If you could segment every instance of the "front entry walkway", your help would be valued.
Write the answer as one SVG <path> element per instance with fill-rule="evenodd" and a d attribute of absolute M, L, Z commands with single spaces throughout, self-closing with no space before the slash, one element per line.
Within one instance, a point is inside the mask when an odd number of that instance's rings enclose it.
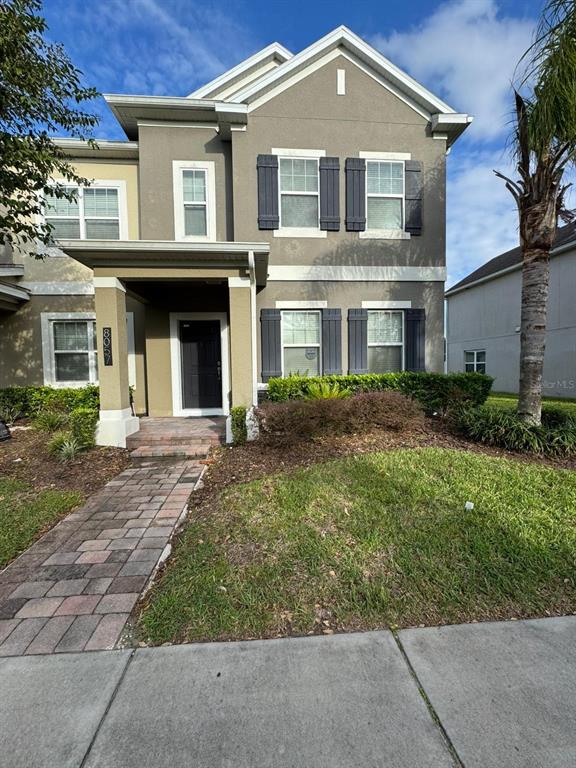
<path fill-rule="evenodd" d="M 88 500 L 84 506 L 67 517 L 0 573 L 0 656 L 44 654 L 113 648 L 117 641 L 139 596 L 156 566 L 204 466 L 199 461 L 189 460 L 158 461 L 148 460 L 139 466 L 124 471 Z"/>

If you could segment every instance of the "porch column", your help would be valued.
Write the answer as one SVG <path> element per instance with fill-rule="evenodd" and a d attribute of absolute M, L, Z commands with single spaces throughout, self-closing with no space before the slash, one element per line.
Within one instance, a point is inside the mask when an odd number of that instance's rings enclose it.
<path fill-rule="evenodd" d="M 229 287 L 230 343 L 230 370 L 232 401 L 232 406 L 242 405 L 248 407 L 254 404 L 253 397 L 254 388 L 253 375 L 253 361 L 252 322 L 252 295 L 250 278 L 230 277 L 228 281 Z"/>
<path fill-rule="evenodd" d="M 126 447 L 126 437 L 139 429 L 139 418 L 132 416 L 129 397 L 128 353 L 125 287 L 116 277 L 94 277 L 99 386 L 100 392 L 100 416 L 96 439 L 97 444 Z"/>

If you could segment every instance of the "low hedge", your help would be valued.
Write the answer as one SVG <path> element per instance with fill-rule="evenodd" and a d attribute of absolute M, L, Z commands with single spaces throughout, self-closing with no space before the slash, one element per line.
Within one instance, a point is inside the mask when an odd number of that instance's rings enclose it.
<path fill-rule="evenodd" d="M 416 400 L 429 412 L 438 412 L 445 413 L 449 408 L 459 404 L 478 406 L 484 404 L 489 394 L 494 379 L 481 373 L 455 373 L 449 374 L 408 372 L 380 374 L 334 375 L 319 377 L 308 377 L 292 376 L 284 378 L 272 378 L 268 383 L 268 397 L 273 403 L 308 398 L 310 386 L 322 382 L 336 383 L 354 393 L 374 391 L 397 391 Z"/>
<path fill-rule="evenodd" d="M 242 445 L 246 443 L 247 439 L 247 426 L 246 421 L 247 409 L 243 406 L 236 406 L 231 408 L 231 426 L 233 442 L 236 445 Z"/>
<path fill-rule="evenodd" d="M 72 434 L 82 448 L 87 448 L 95 445 L 96 431 L 99 416 L 99 412 L 95 409 L 84 407 L 78 407 L 71 412 L 69 418 L 69 426 Z"/>
<path fill-rule="evenodd" d="M 34 417 L 42 411 L 55 411 L 70 412 L 77 408 L 86 408 L 99 411 L 99 388 L 93 384 L 79 388 L 56 388 L 45 386 L 12 387 L 0 390 L 0 412 L 4 409 L 18 411 L 21 417 Z"/>

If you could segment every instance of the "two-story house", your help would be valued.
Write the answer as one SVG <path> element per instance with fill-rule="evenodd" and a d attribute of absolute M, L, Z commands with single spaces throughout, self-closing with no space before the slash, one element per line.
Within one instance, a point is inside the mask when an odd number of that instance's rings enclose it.
<path fill-rule="evenodd" d="M 186 97 L 107 95 L 106 100 L 126 134 L 127 141 L 100 141 L 97 149 L 67 138 L 59 142 L 91 185 L 79 190 L 75 203 L 48 198 L 45 209 L 59 246 L 41 260 L 15 253 L 0 269 L 0 385 L 37 384 L 68 386 L 98 381 L 102 398 L 98 442 L 120 445 L 139 425 L 129 405 L 129 386 L 133 386 L 136 413 L 157 416 L 227 415 L 232 404 L 253 405 L 271 376 L 443 369 L 445 250 L 445 160 L 448 149 L 472 120 L 467 114 L 459 114 L 345 27 L 340 27 L 296 55 L 274 43 Z"/>

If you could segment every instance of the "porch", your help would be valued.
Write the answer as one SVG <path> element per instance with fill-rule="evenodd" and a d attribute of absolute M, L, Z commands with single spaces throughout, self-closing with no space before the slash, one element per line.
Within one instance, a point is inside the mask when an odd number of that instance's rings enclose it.
<path fill-rule="evenodd" d="M 144 417 L 140 418 L 139 430 L 126 438 L 126 447 L 131 451 L 131 457 L 135 459 L 166 458 L 170 457 L 192 459 L 205 458 L 210 448 L 218 446 L 225 441 L 226 426 L 225 417 L 198 417 L 194 418 L 172 417 L 155 418 L 151 417 Z"/>
<path fill-rule="evenodd" d="M 166 434 L 164 455 L 191 455 L 187 453 L 169 453 L 177 447 L 193 451 L 216 433 L 218 443 L 223 423 L 234 405 L 250 406 L 257 403 L 256 324 L 256 290 L 266 283 L 269 245 L 265 244 L 85 241 L 62 244 L 67 253 L 93 269 L 101 410 L 97 438 L 99 444 L 125 447 L 129 436 L 139 433 L 128 445 L 141 456 L 150 455 L 151 444 L 162 444 L 153 435 Z M 187 417 L 220 417 L 219 426 L 200 436 L 207 422 L 200 422 L 197 430 L 185 425 Z M 155 420 L 160 418 L 172 419 L 163 430 Z M 150 417 L 141 428 L 139 417 Z"/>

